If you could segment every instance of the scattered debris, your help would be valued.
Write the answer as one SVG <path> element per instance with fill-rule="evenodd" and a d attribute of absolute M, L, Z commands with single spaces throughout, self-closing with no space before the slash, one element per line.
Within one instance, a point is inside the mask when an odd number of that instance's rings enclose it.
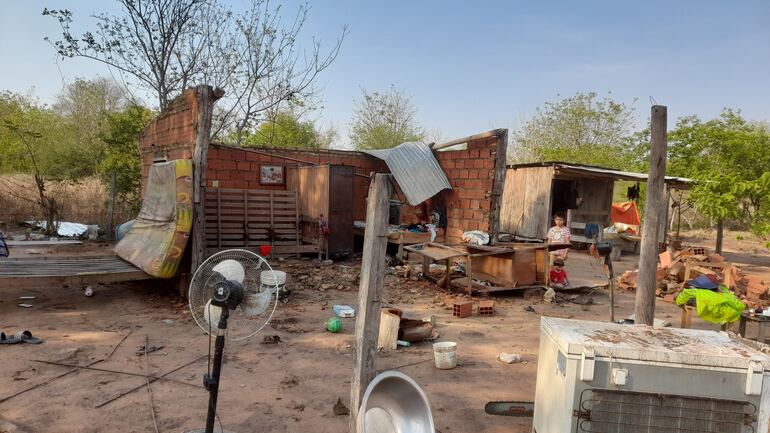
<path fill-rule="evenodd" d="M 543 296 L 543 300 L 547 303 L 552 303 L 556 297 L 556 293 L 553 289 L 553 288 L 549 287 L 546 291 Z"/>
<path fill-rule="evenodd" d="M 91 286 L 87 286 L 84 290 L 84 293 L 86 297 L 90 297 L 93 296 L 94 292 L 92 287 Z"/>
<path fill-rule="evenodd" d="M 715 286 L 724 285 L 738 297 L 750 308 L 762 307 L 768 305 L 768 291 L 770 283 L 756 276 L 744 274 L 738 267 L 726 261 L 724 257 L 716 253 L 706 254 L 706 248 L 691 247 L 671 253 L 667 251 L 659 255 L 660 262 L 656 271 L 656 278 L 657 284 L 656 295 L 666 302 L 674 302 L 678 294 L 684 289 L 690 287 L 700 287 L 708 278 Z M 634 290 L 638 284 L 638 270 L 624 272 L 618 279 L 618 287 L 627 290 Z"/>
<path fill-rule="evenodd" d="M 355 311 L 353 307 L 346 305 L 333 305 L 332 310 L 336 316 L 344 318 L 350 318 L 355 317 Z"/>
<path fill-rule="evenodd" d="M 153 346 L 147 347 L 144 345 L 137 348 L 135 354 L 138 356 L 143 356 L 143 355 L 151 353 L 156 352 L 164 348 L 166 346 L 160 345 L 162 346 Z"/>
<path fill-rule="evenodd" d="M 23 308 L 32 308 L 33 306 L 32 304 L 24 303 L 18 303 L 17 306 Z"/>
<path fill-rule="evenodd" d="M 21 296 L 17 299 L 22 300 L 32 300 L 36 299 L 36 296 Z"/>
<path fill-rule="evenodd" d="M 333 413 L 338 416 L 349 415 L 349 410 L 345 404 L 341 401 L 341 398 L 338 398 L 337 402 L 334 404 L 333 409 Z"/>
<path fill-rule="evenodd" d="M 529 312 L 535 313 L 537 311 L 530 305 L 526 305 L 528 306 L 524 307 L 524 311 Z"/>
<path fill-rule="evenodd" d="M 516 353 L 507 353 L 503 352 L 498 355 L 497 360 L 503 363 L 509 364 L 520 363 L 524 361 L 520 354 Z"/>
<path fill-rule="evenodd" d="M 282 343 L 281 337 L 277 335 L 266 335 L 268 336 L 264 336 L 262 343 L 263 344 L 278 344 Z"/>
<path fill-rule="evenodd" d="M 170 325 L 174 323 L 174 321 L 170 319 L 163 319 L 162 322 L 167 325 Z"/>

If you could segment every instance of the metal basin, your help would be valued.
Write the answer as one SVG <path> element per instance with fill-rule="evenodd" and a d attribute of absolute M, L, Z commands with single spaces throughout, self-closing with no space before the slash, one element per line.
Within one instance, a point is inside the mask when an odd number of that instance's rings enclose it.
<path fill-rule="evenodd" d="M 376 376 L 366 389 L 358 416 L 358 431 L 362 433 L 435 433 L 431 410 L 426 396 L 417 383 L 409 377 L 399 371 L 387 371 Z"/>

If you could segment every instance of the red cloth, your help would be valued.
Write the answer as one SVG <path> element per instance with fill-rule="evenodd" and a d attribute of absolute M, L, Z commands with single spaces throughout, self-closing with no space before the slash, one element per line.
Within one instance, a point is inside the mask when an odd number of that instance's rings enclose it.
<path fill-rule="evenodd" d="M 640 226 L 640 218 L 636 202 L 630 201 L 632 202 L 613 203 L 611 211 L 611 222 L 616 223 L 624 223 L 633 226 Z"/>
<path fill-rule="evenodd" d="M 567 275 L 566 271 L 562 268 L 560 271 L 555 268 L 552 268 L 549 275 L 550 281 L 552 283 L 557 283 L 566 284 L 567 276 Z"/>

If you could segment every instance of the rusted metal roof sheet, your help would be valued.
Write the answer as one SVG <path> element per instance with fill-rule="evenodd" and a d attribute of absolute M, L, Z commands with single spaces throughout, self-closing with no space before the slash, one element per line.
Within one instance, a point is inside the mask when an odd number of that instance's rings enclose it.
<path fill-rule="evenodd" d="M 363 152 L 380 159 L 385 162 L 410 204 L 414 206 L 421 203 L 444 189 L 452 189 L 449 182 L 428 144 L 415 142 L 407 142 L 390 149 L 376 150 L 364 150 Z"/>

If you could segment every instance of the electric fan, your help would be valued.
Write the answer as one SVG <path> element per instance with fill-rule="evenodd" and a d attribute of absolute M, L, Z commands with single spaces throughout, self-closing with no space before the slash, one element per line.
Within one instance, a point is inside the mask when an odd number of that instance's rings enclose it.
<path fill-rule="evenodd" d="M 264 273 L 272 276 L 271 281 L 277 281 L 270 266 L 264 258 L 247 250 L 236 249 L 219 252 L 211 256 L 200 265 L 193 276 L 189 290 L 189 305 L 194 320 L 209 336 L 216 335 L 213 366 L 204 377 L 204 386 L 209 392 L 209 404 L 205 429 L 195 430 L 188 433 L 213 433 L 216 414 L 217 400 L 225 339 L 238 340 L 249 338 L 258 332 L 268 323 L 276 308 L 279 294 L 278 286 L 273 287 L 260 282 L 260 275 Z"/>

